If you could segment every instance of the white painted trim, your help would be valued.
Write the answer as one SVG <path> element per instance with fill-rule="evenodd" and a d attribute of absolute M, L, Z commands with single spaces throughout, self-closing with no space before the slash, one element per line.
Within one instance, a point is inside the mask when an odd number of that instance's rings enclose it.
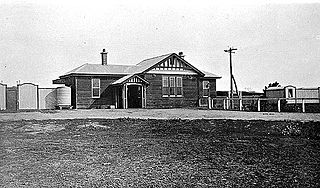
<path fill-rule="evenodd" d="M 124 106 L 126 110 L 128 107 L 128 96 L 127 98 L 128 92 L 128 86 L 131 85 L 137 85 L 141 87 L 141 104 L 142 108 L 145 108 L 146 106 L 146 89 L 144 85 L 140 83 L 128 83 L 124 84 L 125 91 L 124 95 L 125 97 L 123 99 L 125 106 Z"/>
<path fill-rule="evenodd" d="M 127 103 L 127 84 L 124 84 L 123 87 L 123 108 L 126 109 L 128 108 Z"/>
<path fill-rule="evenodd" d="M 176 71 L 160 70 L 151 70 L 146 73 L 155 74 L 166 74 L 171 75 L 169 74 L 174 75 L 196 75 L 198 74 L 192 71 Z"/>
<path fill-rule="evenodd" d="M 138 83 L 126 83 L 126 85 L 137 85 L 142 86 L 144 84 Z"/>

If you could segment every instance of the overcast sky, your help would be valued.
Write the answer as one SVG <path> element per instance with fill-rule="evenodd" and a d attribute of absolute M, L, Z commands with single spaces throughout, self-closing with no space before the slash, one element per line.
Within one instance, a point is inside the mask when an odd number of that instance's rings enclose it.
<path fill-rule="evenodd" d="M 230 45 L 238 49 L 233 56 L 234 74 L 238 87 L 242 90 L 249 90 L 261 91 L 268 83 L 277 81 L 282 85 L 290 84 L 299 87 L 320 87 L 320 1 L 310 1 L 272 1 L 268 4 L 263 1 L 221 1 L 177 1 L 173 0 L 151 1 L 59 1 L 34 1 L 0 0 L 0 80 L 9 86 L 16 85 L 16 80 L 38 84 L 42 87 L 53 87 L 52 81 L 68 71 L 85 63 L 101 64 L 100 53 L 104 47 L 108 52 L 108 59 L 110 64 L 136 64 L 144 59 L 164 54 L 183 51 L 186 56 L 186 60 L 201 70 L 205 70 L 221 76 L 217 83 L 217 90 L 228 90 L 230 81 L 229 74 L 229 55 L 223 51 Z"/>

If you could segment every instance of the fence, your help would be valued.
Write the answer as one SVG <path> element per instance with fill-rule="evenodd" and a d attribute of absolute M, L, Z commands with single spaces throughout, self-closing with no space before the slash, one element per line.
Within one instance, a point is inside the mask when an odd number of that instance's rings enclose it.
<path fill-rule="evenodd" d="M 67 87 L 51 88 L 40 88 L 36 85 L 31 83 L 24 83 L 12 87 L 8 87 L 4 84 L 0 84 L 0 110 L 14 111 L 19 110 L 29 110 L 50 109 L 54 109 L 60 107 L 59 99 L 63 98 L 64 102 L 63 107 L 71 107 L 71 89 Z M 62 93 L 64 95 L 70 95 L 66 100 L 64 96 L 58 96 L 57 94 L 59 89 L 64 89 Z M 61 95 L 61 91 L 60 94 Z"/>
<path fill-rule="evenodd" d="M 5 110 L 6 108 L 6 94 L 7 86 L 4 84 L 0 83 L 0 110 Z"/>
<path fill-rule="evenodd" d="M 209 109 L 232 110 L 247 111 L 264 111 L 271 112 L 269 111 L 282 112 L 320 112 L 320 102 L 319 98 L 229 98 L 225 97 L 217 98 L 213 98 L 207 97 L 209 98 L 199 98 L 199 107 L 206 107 Z"/>

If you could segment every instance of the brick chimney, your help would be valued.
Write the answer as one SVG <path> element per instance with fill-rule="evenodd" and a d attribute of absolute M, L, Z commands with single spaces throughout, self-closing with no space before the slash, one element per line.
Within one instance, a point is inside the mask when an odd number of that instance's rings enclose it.
<path fill-rule="evenodd" d="M 102 65 L 107 65 L 107 53 L 109 53 L 105 51 L 105 49 L 103 49 L 103 51 L 100 53 L 102 58 Z"/>

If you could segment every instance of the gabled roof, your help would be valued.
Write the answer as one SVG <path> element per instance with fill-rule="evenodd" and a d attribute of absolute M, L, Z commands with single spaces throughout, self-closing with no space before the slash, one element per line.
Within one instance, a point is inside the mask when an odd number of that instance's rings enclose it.
<path fill-rule="evenodd" d="M 189 63 L 182 58 L 180 58 L 177 54 L 173 53 L 168 54 L 146 59 L 135 65 L 115 65 L 109 64 L 105 65 L 99 64 L 89 64 L 87 63 L 80 66 L 68 72 L 61 76 L 60 77 L 64 77 L 72 74 L 91 75 L 129 75 L 141 73 L 146 72 L 150 70 L 159 63 L 160 63 L 164 60 L 172 56 L 174 56 L 178 58 L 191 68 L 196 72 L 206 78 L 221 78 L 220 76 L 204 71 L 199 70 Z"/>
<path fill-rule="evenodd" d="M 190 67 L 196 72 L 199 74 L 204 76 L 204 74 L 203 72 L 199 70 L 195 67 L 182 58 L 176 54 L 174 53 L 169 53 L 171 54 L 166 54 L 164 55 L 151 58 L 143 60 L 143 61 L 137 64 L 135 68 L 137 73 L 147 72 L 148 71 L 154 67 L 156 65 L 162 61 L 172 56 L 174 56 L 181 60 L 183 62 Z"/>
<path fill-rule="evenodd" d="M 144 60 L 139 63 L 133 68 L 135 73 L 140 73 L 147 70 L 148 69 L 149 69 L 158 63 L 172 55 L 174 53 L 169 53 L 171 54 L 167 54 L 151 58 L 146 59 Z"/>

